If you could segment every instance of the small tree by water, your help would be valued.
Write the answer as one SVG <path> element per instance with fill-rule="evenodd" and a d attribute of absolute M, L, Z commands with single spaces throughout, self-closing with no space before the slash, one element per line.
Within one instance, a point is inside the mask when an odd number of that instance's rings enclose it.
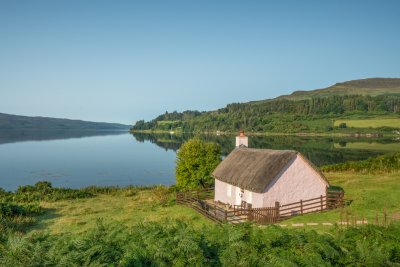
<path fill-rule="evenodd" d="M 210 142 L 205 142 L 197 138 L 194 138 L 184 143 L 177 152 L 176 169 L 176 184 L 179 189 L 184 190 L 188 190 L 206 188 L 211 186 L 214 184 L 214 180 L 211 176 L 212 172 L 221 161 L 221 148 L 218 144 Z"/>

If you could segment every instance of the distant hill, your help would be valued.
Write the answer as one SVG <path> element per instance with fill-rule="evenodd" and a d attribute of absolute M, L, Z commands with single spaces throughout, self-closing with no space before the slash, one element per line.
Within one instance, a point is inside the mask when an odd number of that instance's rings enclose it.
<path fill-rule="evenodd" d="M 392 124 L 393 120 L 400 120 L 400 78 L 372 78 L 338 83 L 327 88 L 308 91 L 296 91 L 289 95 L 284 95 L 277 98 L 243 103 L 232 103 L 223 108 L 213 111 L 204 112 L 194 111 L 174 112 L 162 114 L 150 121 L 137 121 L 130 131 L 156 131 L 211 132 L 219 131 L 224 132 L 235 132 L 241 128 L 249 132 L 268 132 L 291 133 L 339 131 L 344 132 L 370 132 L 380 128 L 380 130 L 393 131 L 398 126 Z M 363 125 L 362 129 L 348 129 L 346 122 L 339 124 L 334 122 L 340 119 L 358 119 L 358 125 Z M 376 124 L 377 120 L 385 118 L 389 125 Z"/>
<path fill-rule="evenodd" d="M 309 91 L 296 91 L 289 95 L 283 95 L 275 99 L 301 100 L 304 99 L 309 99 L 313 97 L 323 97 L 335 95 L 367 95 L 374 96 L 386 94 L 400 94 L 400 78 L 369 78 L 367 79 L 362 79 L 349 81 L 336 84 L 326 88 L 313 90 Z"/>
<path fill-rule="evenodd" d="M 116 123 L 94 122 L 87 121 L 66 119 L 43 117 L 34 117 L 14 115 L 0 113 L 0 130 L 17 130 L 21 129 L 26 130 L 128 130 L 130 126 Z"/>

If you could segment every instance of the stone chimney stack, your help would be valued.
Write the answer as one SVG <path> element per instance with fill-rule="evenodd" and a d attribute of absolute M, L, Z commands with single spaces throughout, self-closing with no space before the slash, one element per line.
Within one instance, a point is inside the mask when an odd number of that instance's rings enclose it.
<path fill-rule="evenodd" d="M 243 130 L 242 129 L 239 133 L 239 136 L 236 136 L 236 147 L 238 147 L 242 145 L 246 147 L 248 147 L 248 138 L 245 134 Z"/>

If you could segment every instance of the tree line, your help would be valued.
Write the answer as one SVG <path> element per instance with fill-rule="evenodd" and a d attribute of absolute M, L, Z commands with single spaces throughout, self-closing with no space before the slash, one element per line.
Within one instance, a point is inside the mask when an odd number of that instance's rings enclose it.
<path fill-rule="evenodd" d="M 239 129 L 244 129 L 250 131 L 275 131 L 286 132 L 292 130 L 298 131 L 327 130 L 333 127 L 332 120 L 341 116 L 359 114 L 365 115 L 382 114 L 400 114 L 400 94 L 389 94 L 376 96 L 364 95 L 334 95 L 322 97 L 313 97 L 309 99 L 297 100 L 280 99 L 243 103 L 235 103 L 229 104 L 224 108 L 208 112 L 190 111 L 165 113 L 150 121 L 146 122 L 143 120 L 138 121 L 131 130 L 178 130 L 186 132 L 229 131 L 236 131 Z M 314 120 L 325 120 L 324 123 L 315 126 L 310 122 Z"/>

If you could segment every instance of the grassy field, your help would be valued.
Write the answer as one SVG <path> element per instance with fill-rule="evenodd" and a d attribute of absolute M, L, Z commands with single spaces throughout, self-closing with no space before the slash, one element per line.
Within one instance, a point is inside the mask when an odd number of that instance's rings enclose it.
<path fill-rule="evenodd" d="M 46 213 L 39 217 L 39 223 L 32 228 L 32 230 L 48 230 L 52 233 L 56 234 L 66 232 L 71 232 L 75 233 L 82 232 L 95 226 L 97 219 L 101 218 L 106 222 L 116 221 L 128 226 L 132 226 L 141 222 L 157 221 L 160 222 L 173 219 L 179 219 L 196 226 L 200 226 L 211 222 L 192 210 L 178 205 L 173 202 L 164 206 L 160 204 L 159 199 L 155 194 L 154 190 L 139 191 L 135 196 L 125 196 L 122 194 L 102 194 L 92 198 L 88 198 L 72 200 L 65 200 L 54 202 L 44 202 L 40 204 L 46 209 Z"/>
<path fill-rule="evenodd" d="M 334 126 L 338 126 L 342 123 L 346 123 L 347 127 L 362 128 L 374 128 L 385 127 L 400 128 L 400 118 L 373 118 L 369 119 L 343 119 L 335 120 L 334 122 Z"/>
<path fill-rule="evenodd" d="M 345 191 L 345 198 L 352 201 L 348 208 L 349 213 L 355 216 L 360 220 L 363 217 L 373 224 L 375 221 L 376 210 L 381 220 L 383 209 L 386 208 L 390 217 L 397 217 L 400 213 L 400 194 L 398 193 L 400 189 L 400 173 L 396 172 L 389 174 L 380 174 L 374 175 L 368 174 L 346 173 L 329 173 L 326 175 L 332 185 L 337 185 L 342 187 Z M 295 217 L 284 222 L 285 224 L 300 223 L 315 222 L 320 223 L 324 222 L 337 223 L 340 219 L 340 209 L 322 213 L 318 213 Z M 306 226 L 309 228 L 315 228 L 311 226 Z M 321 228 L 321 226 L 317 226 L 316 228 Z"/>
<path fill-rule="evenodd" d="M 197 226 L 200 226 L 211 222 L 202 216 L 190 209 L 176 205 L 174 202 L 164 205 L 160 204 L 158 196 L 155 195 L 154 190 L 139 191 L 135 196 L 126 196 L 119 194 L 101 194 L 93 198 L 89 198 L 51 202 L 42 202 L 41 205 L 46 211 L 43 215 L 39 217 L 39 223 L 32 228 L 32 230 L 48 230 L 52 233 L 56 234 L 66 232 L 78 233 L 94 227 L 99 217 L 106 222 L 116 221 L 124 224 L 127 226 L 132 226 L 142 222 L 148 222 L 152 221 L 156 222 L 178 219 Z"/>
<path fill-rule="evenodd" d="M 129 227 L 141 222 L 154 221 L 168 223 L 168 220 L 179 219 L 197 227 L 211 224 L 213 223 L 189 208 L 176 205 L 171 201 L 166 206 L 160 205 L 158 198 L 152 190 L 144 190 L 133 196 L 126 196 L 119 194 L 103 195 L 101 194 L 93 198 L 52 202 L 43 202 L 42 206 L 48 211 L 38 219 L 38 223 L 31 230 L 46 230 L 56 234 L 66 232 L 79 233 L 94 227 L 98 219 L 102 218 L 105 222 L 112 221 L 118 221 Z M 359 218 L 364 217 L 370 222 L 374 222 L 377 209 L 380 214 L 383 208 L 387 208 L 389 215 L 400 214 L 400 173 L 372 175 L 349 173 L 328 173 L 327 176 L 331 184 L 343 187 L 345 191 L 345 198 L 353 201 L 348 209 L 351 214 L 355 214 Z M 286 220 L 282 224 L 304 223 L 311 222 L 320 223 L 324 222 L 337 223 L 340 219 L 340 209 L 328 212 L 305 215 Z M 307 226 L 303 229 L 313 229 L 319 231 L 334 229 L 333 227 L 318 225 L 320 226 Z"/>

